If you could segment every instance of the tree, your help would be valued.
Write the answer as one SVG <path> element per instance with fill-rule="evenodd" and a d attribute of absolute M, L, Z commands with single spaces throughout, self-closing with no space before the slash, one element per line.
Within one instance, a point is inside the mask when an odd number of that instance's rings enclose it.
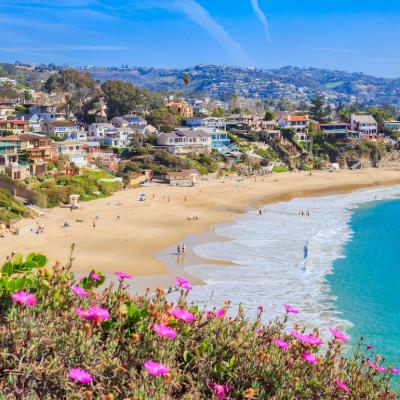
<path fill-rule="evenodd" d="M 183 76 L 183 81 L 185 85 L 186 91 L 186 99 L 188 96 L 188 86 L 191 81 L 191 78 L 189 74 L 187 73 L 186 72 Z"/>
<path fill-rule="evenodd" d="M 264 121 L 271 121 L 275 119 L 276 117 L 276 115 L 274 111 L 272 110 L 266 110 L 264 118 Z"/>
<path fill-rule="evenodd" d="M 382 108 L 376 107 L 368 107 L 366 110 L 367 113 L 372 115 L 377 122 L 378 124 L 378 129 L 380 133 L 385 127 L 385 122 L 391 120 L 395 119 L 394 115 L 389 112 L 388 112 Z"/>
<path fill-rule="evenodd" d="M 310 113 L 311 118 L 316 121 L 320 123 L 322 123 L 326 122 L 327 118 L 327 114 L 323 98 L 321 95 L 317 95 L 314 99 L 311 100 Z"/>
<path fill-rule="evenodd" d="M 66 93 L 66 100 L 69 110 L 75 113 L 81 113 L 84 104 L 90 99 L 96 95 L 96 81 L 88 73 L 84 73 L 73 69 L 64 69 L 59 72 L 50 76 L 45 83 L 44 88 L 49 93 Z"/>
<path fill-rule="evenodd" d="M 222 108 L 218 106 L 216 107 L 212 110 L 212 114 L 211 115 L 212 117 L 221 118 L 224 116 L 224 112 L 223 108 Z"/>
<path fill-rule="evenodd" d="M 163 108 L 163 109 L 156 110 L 147 115 L 146 120 L 152 125 L 156 127 L 160 130 L 164 132 L 170 132 L 178 126 L 178 121 L 177 116 L 172 113 L 167 109 Z"/>

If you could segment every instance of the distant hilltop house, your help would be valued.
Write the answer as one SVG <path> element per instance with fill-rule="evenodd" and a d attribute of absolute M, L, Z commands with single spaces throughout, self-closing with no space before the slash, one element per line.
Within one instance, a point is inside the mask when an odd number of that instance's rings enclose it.
<path fill-rule="evenodd" d="M 17 81 L 14 79 L 13 79 L 6 77 L 0 77 L 0 85 L 9 84 L 14 86 L 17 85 Z"/>
<path fill-rule="evenodd" d="M 13 117 L 15 114 L 15 108 L 14 106 L 4 105 L 0 105 L 0 120 L 6 120 L 10 117 Z"/>
<path fill-rule="evenodd" d="M 364 114 L 352 114 L 351 119 L 351 130 L 360 132 L 362 135 L 366 135 L 377 134 L 378 132 L 378 124 L 376 120 L 374 119 L 372 115 Z"/>
<path fill-rule="evenodd" d="M 0 120 L 0 135 L 5 133 L 18 134 L 25 133 L 29 131 L 29 122 L 27 121 L 13 120 Z"/>
<path fill-rule="evenodd" d="M 299 141 L 308 141 L 308 128 L 310 120 L 308 115 L 303 115 L 299 116 L 295 115 L 286 115 L 279 118 L 277 122 L 280 128 L 293 128 Z"/>
<path fill-rule="evenodd" d="M 166 108 L 170 110 L 173 113 L 178 114 L 183 117 L 185 118 L 189 118 L 193 117 L 193 108 L 189 106 L 186 102 L 182 101 L 171 100 L 166 103 Z"/>
<path fill-rule="evenodd" d="M 111 119 L 110 123 L 116 128 L 124 128 L 129 126 L 130 124 L 125 118 L 121 117 L 115 117 Z"/>
<path fill-rule="evenodd" d="M 210 153 L 212 150 L 212 138 L 210 134 L 202 130 L 196 130 L 194 131 L 189 130 L 185 131 L 179 131 L 172 133 L 161 133 L 157 138 L 157 145 L 166 149 L 169 153 L 174 155 L 178 154 L 197 153 Z"/>
<path fill-rule="evenodd" d="M 135 115 L 126 115 L 122 117 L 122 118 L 130 124 L 128 125 L 137 126 L 145 126 L 147 125 L 147 121 L 143 118 Z"/>

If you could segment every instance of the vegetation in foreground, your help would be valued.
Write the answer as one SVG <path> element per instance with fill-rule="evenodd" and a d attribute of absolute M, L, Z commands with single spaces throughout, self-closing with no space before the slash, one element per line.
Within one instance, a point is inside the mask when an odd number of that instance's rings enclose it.
<path fill-rule="evenodd" d="M 18 253 L 2 267 L 0 283 L 0 391 L 5 398 L 48 399 L 235 399 L 394 399 L 398 396 L 388 387 L 391 375 L 400 373 L 397 369 L 385 366 L 378 356 L 373 357 L 371 348 L 361 341 L 353 357 L 346 359 L 342 354 L 344 343 L 349 339 L 335 327 L 330 329 L 331 340 L 323 345 L 318 331 L 308 333 L 300 326 L 291 327 L 290 314 L 299 312 L 289 305 L 282 306 L 287 311 L 281 318 L 266 324 L 262 323 L 263 308 L 259 308 L 258 317 L 253 322 L 246 319 L 241 309 L 234 317 L 229 311 L 229 302 L 218 309 L 207 309 L 188 303 L 190 284 L 182 278 L 176 278 L 176 287 L 165 293 L 161 288 L 153 293 L 132 297 L 127 290 L 127 283 L 133 277 L 121 272 L 116 273 L 119 284 L 100 288 L 105 282 L 105 276 L 93 271 L 85 278 L 75 277 L 71 272 L 71 262 L 63 268 L 58 263 L 52 268 L 46 268 L 47 258 L 40 254 L 30 254 L 25 260 Z M 177 300 L 170 302 L 171 295 Z"/>

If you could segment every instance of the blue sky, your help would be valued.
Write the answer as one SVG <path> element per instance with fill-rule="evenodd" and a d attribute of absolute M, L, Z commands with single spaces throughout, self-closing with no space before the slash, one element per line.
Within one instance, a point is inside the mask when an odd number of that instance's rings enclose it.
<path fill-rule="evenodd" d="M 394 0 L 117 0 L 0 0 L 0 60 L 11 62 L 17 60 L 36 63 L 40 62 L 76 65 L 127 65 L 165 67 L 183 67 L 201 63 L 240 65 L 271 68 L 286 65 L 322 67 L 352 71 L 358 71 L 384 77 L 400 77 L 400 0 Z"/>

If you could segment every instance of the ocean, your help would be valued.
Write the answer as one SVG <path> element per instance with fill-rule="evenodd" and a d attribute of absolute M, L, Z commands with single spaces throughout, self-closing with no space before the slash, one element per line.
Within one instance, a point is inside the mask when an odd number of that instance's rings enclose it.
<path fill-rule="evenodd" d="M 231 300 L 231 312 L 235 312 L 241 303 L 249 317 L 255 317 L 259 304 L 264 307 L 266 321 L 284 314 L 283 304 L 290 304 L 299 309 L 300 313 L 290 318 L 293 324 L 298 322 L 311 329 L 319 327 L 323 336 L 328 337 L 328 327 L 333 326 L 343 329 L 351 336 L 351 344 L 355 346 L 360 336 L 365 337 L 365 343 L 373 345 L 376 351 L 385 356 L 393 365 L 400 366 L 400 337 L 397 330 L 400 326 L 400 245 L 400 186 L 386 188 L 377 188 L 353 192 L 349 194 L 295 199 L 265 206 L 261 215 L 257 209 L 236 217 L 235 223 L 215 228 L 217 234 L 229 239 L 197 246 L 194 251 L 200 256 L 210 259 L 231 261 L 232 266 L 204 265 L 188 267 L 187 271 L 206 282 L 205 286 L 195 286 L 190 296 L 192 300 L 208 307 L 223 305 L 225 300 Z"/>

